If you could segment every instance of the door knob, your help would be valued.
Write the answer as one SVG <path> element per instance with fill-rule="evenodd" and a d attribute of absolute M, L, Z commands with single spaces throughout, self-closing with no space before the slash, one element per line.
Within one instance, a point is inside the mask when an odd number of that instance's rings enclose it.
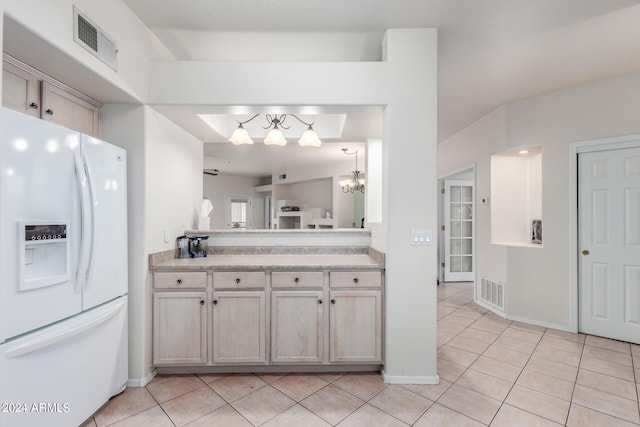
<path fill-rule="evenodd" d="M 582 252 L 583 256 L 584 254 L 585 256 L 590 254 L 589 250 L 583 250 Z"/>

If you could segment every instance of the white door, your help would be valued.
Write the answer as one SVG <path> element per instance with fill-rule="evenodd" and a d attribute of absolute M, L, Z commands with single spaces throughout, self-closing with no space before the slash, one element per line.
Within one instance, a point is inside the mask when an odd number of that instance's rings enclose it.
<path fill-rule="evenodd" d="M 640 147 L 579 154 L 578 166 L 579 192 L 579 297 L 579 327 L 581 332 L 632 342 L 640 343 Z"/>
<path fill-rule="evenodd" d="M 445 200 L 444 209 L 445 253 L 444 280 L 448 282 L 457 281 L 474 281 L 473 262 L 473 181 L 453 180 L 444 180 Z"/>

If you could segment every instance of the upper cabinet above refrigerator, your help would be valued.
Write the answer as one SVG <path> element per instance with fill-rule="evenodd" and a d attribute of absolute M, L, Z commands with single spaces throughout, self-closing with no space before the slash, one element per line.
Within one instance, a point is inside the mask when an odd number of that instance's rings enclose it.
<path fill-rule="evenodd" d="M 48 121 L 61 125 L 73 130 L 95 137 L 99 136 L 99 115 L 101 104 L 95 100 L 61 83 L 8 55 L 4 53 L 3 66 L 3 81 L 2 106 Z"/>

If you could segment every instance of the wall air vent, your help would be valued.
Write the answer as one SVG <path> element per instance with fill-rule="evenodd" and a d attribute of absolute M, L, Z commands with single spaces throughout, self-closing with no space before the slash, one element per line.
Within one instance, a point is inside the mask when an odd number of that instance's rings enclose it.
<path fill-rule="evenodd" d="M 87 16 L 74 7 L 74 41 L 83 47 L 112 68 L 117 71 L 117 55 L 118 51 L 116 43 L 93 23 Z"/>
<path fill-rule="evenodd" d="M 481 277 L 479 297 L 479 300 L 503 312 L 505 311 L 505 292 L 506 288 L 505 284 L 490 280 L 484 277 Z"/>

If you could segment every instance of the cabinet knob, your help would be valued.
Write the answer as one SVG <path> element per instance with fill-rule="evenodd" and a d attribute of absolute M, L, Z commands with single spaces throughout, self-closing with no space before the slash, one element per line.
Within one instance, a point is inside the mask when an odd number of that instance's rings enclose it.
<path fill-rule="evenodd" d="M 44 112 L 48 115 L 52 116 L 54 113 L 54 111 L 50 108 L 48 109 Z"/>
<path fill-rule="evenodd" d="M 218 301 L 217 300 L 213 300 L 213 305 L 217 305 L 218 303 Z"/>
<path fill-rule="evenodd" d="M 353 280 L 353 282 L 357 284 L 359 281 L 358 277 L 355 277 Z"/>
<path fill-rule="evenodd" d="M 33 102 L 29 104 L 29 108 L 34 109 L 38 109 L 38 104 L 34 102 Z"/>
<path fill-rule="evenodd" d="M 331 304 L 335 304 L 336 303 L 335 299 L 331 299 Z"/>
<path fill-rule="evenodd" d="M 236 284 L 239 284 L 241 280 L 240 278 L 236 278 L 235 281 Z"/>
<path fill-rule="evenodd" d="M 582 252 L 583 256 L 584 254 L 585 256 L 590 254 L 589 250 L 583 250 Z"/>
<path fill-rule="evenodd" d="M 320 305 L 324 303 L 323 302 L 320 298 L 318 301 L 319 306 Z"/>
<path fill-rule="evenodd" d="M 295 277 L 294 280 L 295 283 L 299 283 L 300 280 L 299 277 Z"/>
<path fill-rule="evenodd" d="M 203 306 L 205 302 L 203 301 L 205 300 L 201 300 L 200 303 L 201 306 Z"/>
<path fill-rule="evenodd" d="M 177 279 L 176 283 L 179 285 L 183 284 L 182 283 L 182 279 Z"/>

